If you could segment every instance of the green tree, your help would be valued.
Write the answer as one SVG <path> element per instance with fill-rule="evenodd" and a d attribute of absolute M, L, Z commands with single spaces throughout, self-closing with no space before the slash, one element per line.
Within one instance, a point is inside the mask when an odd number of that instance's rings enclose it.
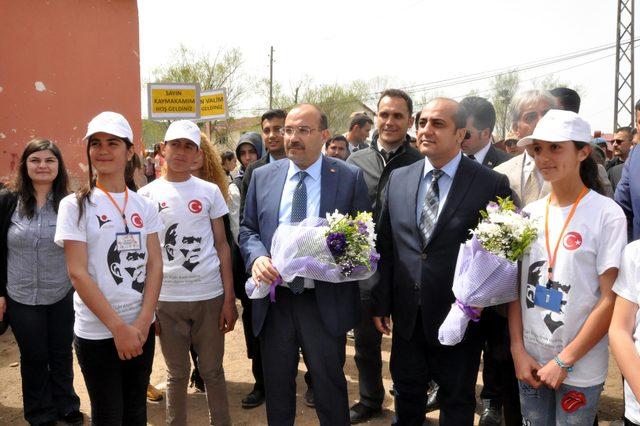
<path fill-rule="evenodd" d="M 496 120 L 495 131 L 500 139 L 504 139 L 509 130 L 510 121 L 509 114 L 509 106 L 518 89 L 519 83 L 519 76 L 518 72 L 514 70 L 507 73 L 496 75 L 491 82 L 491 90 L 490 97 L 496 112 Z"/>
<path fill-rule="evenodd" d="M 202 91 L 219 88 L 227 88 L 227 104 L 230 115 L 236 110 L 246 91 L 246 80 L 242 70 L 243 61 L 241 51 L 237 48 L 224 51 L 220 50 L 213 59 L 209 54 L 192 50 L 181 44 L 177 49 L 173 51 L 171 59 L 167 65 L 156 68 L 153 72 L 155 82 L 162 83 L 199 83 Z"/>

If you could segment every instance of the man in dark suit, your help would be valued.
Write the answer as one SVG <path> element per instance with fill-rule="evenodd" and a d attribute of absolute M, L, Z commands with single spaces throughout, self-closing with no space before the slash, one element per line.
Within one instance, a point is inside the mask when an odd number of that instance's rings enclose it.
<path fill-rule="evenodd" d="M 483 98 L 475 96 L 471 96 L 463 99 L 460 103 L 466 109 L 468 116 L 466 125 L 467 131 L 467 135 L 462 144 L 462 151 L 470 158 L 492 169 L 496 166 L 510 159 L 513 156 L 506 152 L 498 149 L 492 146 L 491 141 L 492 133 L 495 125 L 496 115 L 493 105 L 487 100 Z"/>
<path fill-rule="evenodd" d="M 421 112 L 417 138 L 420 150 L 427 158 L 412 165 L 395 170 L 390 177 L 379 222 L 380 281 L 373 289 L 376 328 L 390 335 L 389 314 L 394 318 L 390 369 L 396 392 L 396 412 L 398 425 L 422 425 L 425 412 L 425 395 L 429 378 L 433 378 L 439 386 L 440 424 L 461 426 L 473 424 L 475 401 L 475 386 L 483 340 L 476 323 L 471 323 L 462 342 L 454 346 L 441 346 L 437 338 L 439 328 L 455 300 L 451 289 L 459 246 L 469 238 L 469 230 L 476 226 L 480 218 L 479 212 L 491 201 L 511 194 L 507 178 L 462 155 L 460 149 L 466 133 L 467 114 L 462 106 L 450 99 L 439 98 L 428 103 Z"/>
<path fill-rule="evenodd" d="M 322 425 L 349 425 L 347 388 L 343 370 L 345 355 L 346 333 L 360 320 L 358 282 L 334 284 L 297 277 L 292 281 L 276 288 L 276 302 L 271 304 L 268 298 L 253 301 L 253 332 L 260 340 L 265 381 L 268 423 L 272 425 L 293 425 L 295 420 L 295 380 L 299 357 L 298 348 L 302 348 L 314 385 L 316 411 Z M 293 108 L 287 116 L 283 130 L 287 160 L 276 161 L 255 170 L 248 188 L 244 216 L 240 229 L 239 240 L 245 263 L 255 282 L 271 284 L 280 276 L 271 262 L 269 250 L 274 232 L 279 224 L 301 221 L 304 217 L 323 216 L 335 210 L 345 214 L 354 214 L 369 208 L 365 182 L 360 170 L 339 160 L 323 157 L 321 151 L 324 142 L 329 136 L 326 117 L 316 106 L 305 104 Z"/>
<path fill-rule="evenodd" d="M 345 135 L 349 143 L 348 144 L 349 153 L 353 153 L 368 147 L 367 140 L 368 137 L 373 125 L 373 120 L 365 113 L 360 112 L 352 115 L 349 127 L 349 132 Z"/>

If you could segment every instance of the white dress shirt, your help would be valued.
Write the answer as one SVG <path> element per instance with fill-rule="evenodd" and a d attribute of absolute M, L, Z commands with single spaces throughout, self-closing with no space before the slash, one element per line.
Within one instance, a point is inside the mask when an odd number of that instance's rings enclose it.
<path fill-rule="evenodd" d="M 477 153 L 473 154 L 474 156 L 475 161 L 482 165 L 487 154 L 491 146 L 491 142 L 489 141 L 482 149 L 477 152 Z"/>

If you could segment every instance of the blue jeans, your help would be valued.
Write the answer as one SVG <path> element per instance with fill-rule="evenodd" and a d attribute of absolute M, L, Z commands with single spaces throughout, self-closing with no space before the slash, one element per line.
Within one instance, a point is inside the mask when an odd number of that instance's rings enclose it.
<path fill-rule="evenodd" d="M 556 391 L 545 386 L 535 389 L 525 382 L 519 381 L 520 401 L 524 426 L 570 425 L 592 425 L 596 415 L 600 396 L 604 384 L 588 387 L 578 387 L 562 384 Z"/>

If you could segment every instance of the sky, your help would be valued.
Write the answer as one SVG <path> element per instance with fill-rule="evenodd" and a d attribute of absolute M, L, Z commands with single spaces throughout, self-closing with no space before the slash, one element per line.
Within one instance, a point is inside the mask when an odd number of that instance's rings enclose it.
<path fill-rule="evenodd" d="M 352 80 L 385 81 L 391 86 L 406 89 L 416 101 L 436 95 L 448 96 L 460 99 L 474 89 L 482 96 L 489 96 L 490 78 L 456 85 L 455 78 L 479 73 L 483 76 L 547 59 L 615 44 L 617 2 L 613 0 L 456 0 L 442 1 L 428 0 L 361 1 L 357 0 L 283 1 L 139 0 L 141 78 L 143 83 L 153 81 L 153 70 L 170 62 L 172 50 L 182 44 L 198 52 L 207 52 L 214 56 L 222 50 L 239 47 L 244 57 L 243 73 L 252 81 L 269 77 L 269 46 L 275 49 L 274 78 L 286 90 L 298 81 L 309 78 L 316 84 L 347 84 Z M 593 130 L 611 131 L 613 126 L 615 71 L 615 47 L 596 53 L 520 72 L 520 90 L 531 89 L 533 83 L 552 75 L 570 87 L 577 87 L 582 97 L 581 115 L 591 124 Z M 252 115 L 250 109 L 266 105 L 268 100 L 249 92 L 241 104 L 238 116 Z M 375 100 L 367 103 L 375 108 Z M 142 113 L 146 117 L 146 103 Z"/>

